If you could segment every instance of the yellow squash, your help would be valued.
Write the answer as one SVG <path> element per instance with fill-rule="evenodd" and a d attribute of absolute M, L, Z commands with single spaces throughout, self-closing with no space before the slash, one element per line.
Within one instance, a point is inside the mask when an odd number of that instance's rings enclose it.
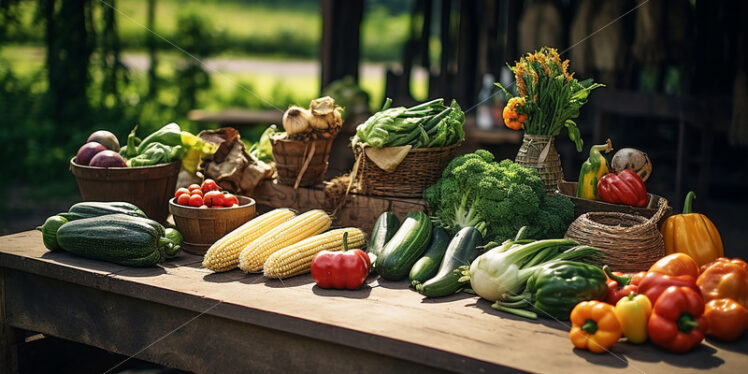
<path fill-rule="evenodd" d="M 593 145 L 590 150 L 589 158 L 583 164 L 581 168 L 577 188 L 577 197 L 587 199 L 594 200 L 598 200 L 597 184 L 601 177 L 608 173 L 609 169 L 605 158 L 600 152 L 609 153 L 613 148 L 609 138 L 605 144 L 599 145 Z"/>
<path fill-rule="evenodd" d="M 679 252 L 687 254 L 692 258 L 701 266 L 711 262 L 720 257 L 724 257 L 724 250 L 721 237 L 715 225 L 705 215 L 697 213 L 692 213 L 692 202 L 696 194 L 692 191 L 687 194 L 682 214 L 671 216 L 664 222 L 661 229 L 665 244 L 665 248 L 668 254 Z"/>

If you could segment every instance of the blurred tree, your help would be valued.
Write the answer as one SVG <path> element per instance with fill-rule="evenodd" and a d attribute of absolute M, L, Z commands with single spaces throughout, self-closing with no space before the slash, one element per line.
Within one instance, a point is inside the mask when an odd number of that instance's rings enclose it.
<path fill-rule="evenodd" d="M 110 107 L 119 108 L 120 100 L 120 91 L 118 86 L 120 82 L 127 83 L 128 79 L 127 74 L 127 67 L 122 63 L 121 56 L 121 49 L 115 13 L 116 5 L 115 0 L 109 0 L 108 4 L 102 4 L 103 9 L 103 25 L 100 39 L 101 53 L 101 59 L 104 77 L 102 87 L 102 93 L 101 97 L 105 106 Z"/>
<path fill-rule="evenodd" d="M 179 30 L 177 44 L 190 55 L 184 59 L 184 64 L 177 72 L 179 91 L 179 99 L 176 112 L 185 115 L 188 111 L 198 107 L 197 97 L 199 92 L 210 87 L 210 76 L 203 68 L 203 60 L 214 52 L 215 47 L 213 41 L 215 34 L 211 20 L 193 8 L 187 7 L 179 11 L 177 23 Z"/>
<path fill-rule="evenodd" d="M 158 66 L 157 53 L 157 42 L 155 32 L 155 22 L 156 0 L 147 0 L 147 22 L 146 41 L 150 62 L 148 73 L 148 92 L 147 96 L 151 99 L 156 97 L 158 87 L 157 64 Z"/>

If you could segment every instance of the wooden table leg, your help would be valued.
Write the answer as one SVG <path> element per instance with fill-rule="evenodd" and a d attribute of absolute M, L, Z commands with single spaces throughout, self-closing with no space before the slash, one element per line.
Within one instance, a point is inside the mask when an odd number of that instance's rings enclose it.
<path fill-rule="evenodd" d="M 24 335 L 22 330 L 10 326 L 6 324 L 5 291 L 5 272 L 0 269 L 0 373 L 19 373 L 19 362 L 18 357 L 19 345 L 23 343 Z"/>

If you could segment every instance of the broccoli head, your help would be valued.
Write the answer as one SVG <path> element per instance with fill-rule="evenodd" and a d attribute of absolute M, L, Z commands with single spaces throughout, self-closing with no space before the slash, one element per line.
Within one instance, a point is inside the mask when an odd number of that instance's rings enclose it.
<path fill-rule="evenodd" d="M 509 160 L 495 162 L 492 154 L 485 150 L 479 150 L 473 153 L 455 157 L 447 166 L 438 182 L 425 190 L 423 196 L 429 205 L 436 223 L 453 234 L 463 227 L 472 226 L 480 231 L 485 241 L 493 240 L 500 241 L 513 237 L 520 227 L 528 225 L 533 238 L 542 238 L 562 235 L 573 217 L 573 206 L 569 199 L 556 196 L 546 196 L 544 185 L 536 170 L 524 167 Z"/>

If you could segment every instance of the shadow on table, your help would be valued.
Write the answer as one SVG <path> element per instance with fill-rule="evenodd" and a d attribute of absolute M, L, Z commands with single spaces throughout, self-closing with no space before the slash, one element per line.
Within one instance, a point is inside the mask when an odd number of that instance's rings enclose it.
<path fill-rule="evenodd" d="M 477 297 L 475 295 L 463 292 L 459 292 L 448 296 L 435 298 L 428 298 L 424 296 L 421 303 L 426 304 L 435 304 L 449 302 L 471 298 Z M 414 293 L 418 291 L 412 290 Z"/>
<path fill-rule="evenodd" d="M 54 261 L 65 265 L 77 267 L 110 274 L 115 274 L 127 270 L 139 269 L 143 271 L 137 271 L 129 272 L 128 276 L 136 277 L 145 276 L 153 276 L 167 273 L 164 268 L 156 267 L 141 268 L 137 267 L 129 267 L 103 261 L 81 257 L 65 252 L 47 252 L 42 255 L 41 258 Z"/>
<path fill-rule="evenodd" d="M 574 354 L 586 360 L 588 363 L 615 368 L 625 368 L 629 366 L 629 360 L 619 352 L 617 352 L 617 345 L 612 347 L 608 353 L 600 354 L 577 348 L 571 348 Z M 571 342 L 568 343 L 571 347 Z"/>
<path fill-rule="evenodd" d="M 320 287 L 316 285 L 312 288 L 313 293 L 318 296 L 329 297 L 341 297 L 355 299 L 363 299 L 368 298 L 372 289 L 369 285 L 365 284 L 358 290 L 348 290 L 326 289 Z"/>
<path fill-rule="evenodd" d="M 371 276 L 367 279 L 366 283 L 370 285 L 370 287 L 376 287 L 378 286 L 389 289 L 395 289 L 406 290 L 410 288 L 410 284 L 408 280 L 402 281 L 392 281 L 386 280 L 380 276 L 374 275 L 376 276 Z"/>
<path fill-rule="evenodd" d="M 239 270 L 233 270 L 226 272 L 215 272 L 207 274 L 203 277 L 204 281 L 215 283 L 222 283 L 237 282 L 246 277 L 246 275 Z"/>
<path fill-rule="evenodd" d="M 568 321 L 560 321 L 541 317 L 536 320 L 532 320 L 509 313 L 494 309 L 490 306 L 494 303 L 479 297 L 474 304 L 469 304 L 465 307 L 476 307 L 482 310 L 484 313 L 493 315 L 497 317 L 516 321 L 520 321 L 533 324 L 540 324 L 553 329 L 561 331 L 568 332 L 570 324 Z"/>
<path fill-rule="evenodd" d="M 730 342 L 726 342 L 713 339 L 707 338 L 708 343 L 716 347 L 721 350 L 742 353 L 748 352 L 748 333 L 744 333 L 743 336 L 736 341 Z"/>
<path fill-rule="evenodd" d="M 299 286 L 307 285 L 314 282 L 311 276 L 307 274 L 293 277 L 285 279 L 266 279 L 264 283 L 267 287 L 276 288 L 298 287 Z"/>
<path fill-rule="evenodd" d="M 686 354 L 671 353 L 649 342 L 642 345 L 636 345 L 625 343 L 619 343 L 615 346 L 620 346 L 621 353 L 633 360 L 648 362 L 665 362 L 671 365 L 680 367 L 698 369 L 706 369 L 715 368 L 724 364 L 724 360 L 716 356 L 717 350 L 710 346 L 703 344 L 698 346 Z"/>

